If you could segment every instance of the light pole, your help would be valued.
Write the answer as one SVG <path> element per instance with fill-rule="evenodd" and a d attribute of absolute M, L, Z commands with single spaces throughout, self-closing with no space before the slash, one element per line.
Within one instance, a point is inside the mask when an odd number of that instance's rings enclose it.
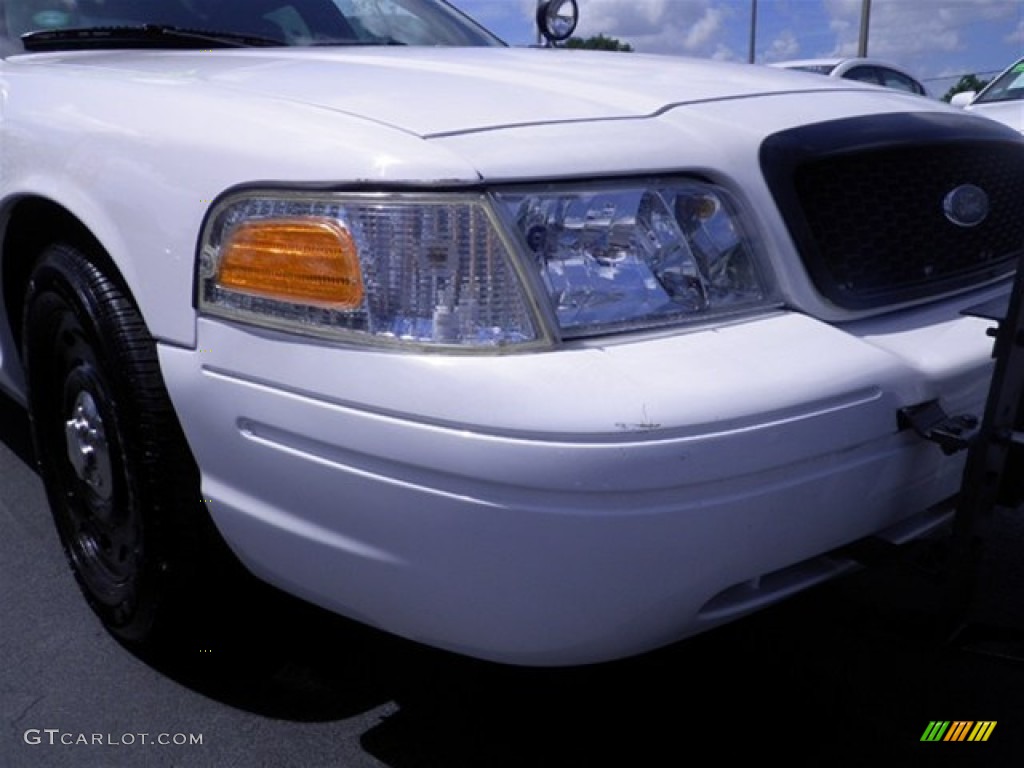
<path fill-rule="evenodd" d="M 860 34 L 858 48 L 858 56 L 862 58 L 867 56 L 870 16 L 871 0 L 862 0 L 860 28 Z"/>
<path fill-rule="evenodd" d="M 752 65 L 755 61 L 756 34 L 757 16 L 757 0 L 751 0 L 751 17 L 748 61 Z"/>

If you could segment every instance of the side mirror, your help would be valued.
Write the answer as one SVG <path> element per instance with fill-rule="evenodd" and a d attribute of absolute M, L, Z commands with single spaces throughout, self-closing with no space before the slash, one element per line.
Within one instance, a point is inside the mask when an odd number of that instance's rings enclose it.
<path fill-rule="evenodd" d="M 951 106 L 963 108 L 969 105 L 977 94 L 975 91 L 964 91 L 953 95 L 950 101 Z"/>
<path fill-rule="evenodd" d="M 577 0 L 542 0 L 537 5 L 536 21 L 540 33 L 550 45 L 566 40 L 572 35 L 576 28 L 579 16 Z"/>

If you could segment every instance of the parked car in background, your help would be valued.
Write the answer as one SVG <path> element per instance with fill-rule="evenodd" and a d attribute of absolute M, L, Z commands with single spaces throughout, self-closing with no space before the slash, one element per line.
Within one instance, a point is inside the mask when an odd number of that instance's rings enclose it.
<path fill-rule="evenodd" d="M 778 62 L 771 65 L 777 67 L 798 70 L 882 86 L 925 96 L 929 95 L 924 85 L 911 74 L 896 66 L 870 58 L 818 58 Z"/>
<path fill-rule="evenodd" d="M 1024 134 L 1024 57 L 1011 65 L 979 92 L 967 91 L 956 94 L 951 98 L 951 104 L 1002 123 Z"/>
<path fill-rule="evenodd" d="M 857 566 L 851 543 L 870 537 L 897 544 L 932 533 L 948 522 L 964 461 L 920 436 L 911 413 L 981 414 L 992 370 L 988 323 L 962 311 L 1006 294 L 1024 242 L 1024 139 L 1004 126 L 904 93 L 751 65 L 590 51 L 509 47 L 441 0 L 80 0 L 72 4 L 0 0 L 2 111 L 0 132 L 0 385 L 28 409 L 40 472 L 66 556 L 94 613 L 123 643 L 189 653 L 219 642 L 208 619 L 230 600 L 216 567 L 227 546 L 252 574 L 310 602 L 408 638 L 469 655 L 524 665 L 580 664 L 636 654 L 738 618 Z M 567 31 L 558 9 L 545 16 Z"/>

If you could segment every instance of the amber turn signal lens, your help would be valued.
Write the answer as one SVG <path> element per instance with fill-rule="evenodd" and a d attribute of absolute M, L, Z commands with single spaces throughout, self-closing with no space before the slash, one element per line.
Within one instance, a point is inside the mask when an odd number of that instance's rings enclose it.
<path fill-rule="evenodd" d="M 357 248 L 351 233 L 334 219 L 324 218 L 304 219 L 268 219 L 243 222 L 228 235 L 222 247 L 217 281 L 223 288 L 253 294 L 280 301 L 323 305 L 338 309 L 354 309 L 362 303 L 364 293 Z"/>

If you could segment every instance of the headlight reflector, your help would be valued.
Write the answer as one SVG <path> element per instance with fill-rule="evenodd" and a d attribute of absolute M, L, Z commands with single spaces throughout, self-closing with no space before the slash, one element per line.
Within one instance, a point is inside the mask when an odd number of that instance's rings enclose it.
<path fill-rule="evenodd" d="M 725 190 L 695 179 L 644 184 L 606 184 L 501 192 L 496 195 L 521 234 L 551 298 L 563 336 L 589 335 L 619 329 L 666 325 L 739 311 L 767 303 L 768 288 L 755 260 L 752 244 L 740 224 L 739 210 Z"/>

